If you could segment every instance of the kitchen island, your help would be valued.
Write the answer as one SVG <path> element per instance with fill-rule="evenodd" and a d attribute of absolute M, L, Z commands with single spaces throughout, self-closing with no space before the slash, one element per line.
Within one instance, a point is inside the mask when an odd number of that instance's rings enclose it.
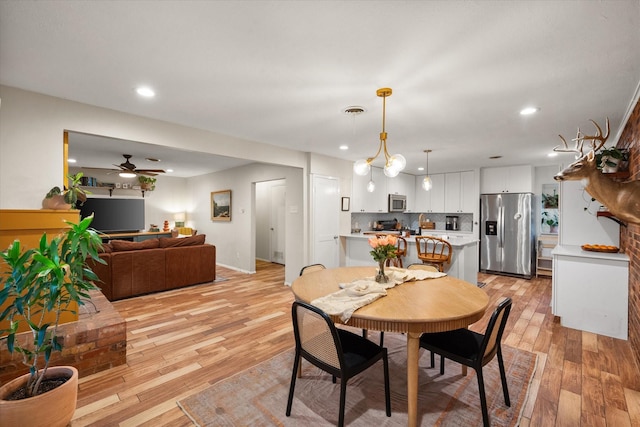
<path fill-rule="evenodd" d="M 440 237 L 445 237 L 452 246 L 453 251 L 451 264 L 444 270 L 448 275 L 476 284 L 479 266 L 478 261 L 478 239 L 470 233 L 460 233 L 439 231 L 435 231 L 429 235 Z M 345 258 L 346 266 L 369 266 L 376 265 L 370 254 L 371 249 L 367 241 L 375 234 L 354 233 L 341 235 L 342 244 L 345 249 L 346 259 Z M 417 256 L 417 251 L 415 241 L 415 236 L 404 237 L 407 241 L 407 255 L 403 258 L 403 263 L 405 267 L 413 263 L 421 263 Z"/>

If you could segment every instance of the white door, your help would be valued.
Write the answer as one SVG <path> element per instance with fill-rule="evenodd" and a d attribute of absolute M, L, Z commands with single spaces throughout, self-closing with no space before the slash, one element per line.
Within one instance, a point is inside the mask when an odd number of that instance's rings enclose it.
<path fill-rule="evenodd" d="M 328 268 L 335 268 L 339 266 L 339 229 L 340 201 L 339 184 L 338 179 L 312 175 L 312 223 L 311 232 L 312 250 L 310 264 L 316 263 L 320 263 L 324 265 Z"/>
<path fill-rule="evenodd" d="M 271 187 L 271 203 L 270 226 L 271 237 L 270 240 L 270 260 L 275 263 L 285 264 L 285 197 L 286 185 L 275 185 Z"/>

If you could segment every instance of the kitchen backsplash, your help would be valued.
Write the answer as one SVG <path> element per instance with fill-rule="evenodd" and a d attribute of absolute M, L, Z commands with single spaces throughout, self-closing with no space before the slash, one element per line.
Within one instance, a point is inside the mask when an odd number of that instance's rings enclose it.
<path fill-rule="evenodd" d="M 372 231 L 373 223 L 377 221 L 390 220 L 396 219 L 402 226 L 414 230 L 419 229 L 419 213 L 351 213 L 351 229 L 359 228 L 363 231 Z M 456 215 L 459 219 L 459 231 L 464 232 L 473 232 L 473 214 L 469 213 L 458 213 L 454 214 L 440 213 L 429 213 L 424 215 L 425 221 L 427 217 L 431 222 L 436 222 L 435 230 L 445 230 L 445 226 L 446 216 Z"/>

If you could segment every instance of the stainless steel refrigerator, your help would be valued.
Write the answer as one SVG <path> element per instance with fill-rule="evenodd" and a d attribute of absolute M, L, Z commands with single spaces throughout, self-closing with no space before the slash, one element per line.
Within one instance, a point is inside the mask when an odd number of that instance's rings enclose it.
<path fill-rule="evenodd" d="M 532 205 L 533 193 L 502 193 L 500 194 L 481 194 L 480 217 L 481 221 L 480 270 L 486 273 L 496 273 L 530 278 L 534 275 L 535 257 L 535 243 Z"/>

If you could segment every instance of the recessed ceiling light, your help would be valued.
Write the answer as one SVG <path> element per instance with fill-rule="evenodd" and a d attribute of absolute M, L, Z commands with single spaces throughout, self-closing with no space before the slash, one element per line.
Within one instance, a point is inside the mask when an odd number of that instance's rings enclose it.
<path fill-rule="evenodd" d="M 151 88 L 147 87 L 138 87 L 136 90 L 137 93 L 141 96 L 145 97 L 150 98 L 155 96 L 155 92 Z"/>
<path fill-rule="evenodd" d="M 420 171 L 422 171 L 426 168 L 422 167 L 418 167 L 419 172 Z"/>
<path fill-rule="evenodd" d="M 167 169 L 167 172 L 170 173 L 171 173 L 175 171 L 172 169 Z"/>
<path fill-rule="evenodd" d="M 546 156 L 550 157 L 554 157 L 558 156 L 558 153 L 556 152 L 551 152 Z"/>
<path fill-rule="evenodd" d="M 537 107 L 527 107 L 523 109 L 520 112 L 521 115 L 531 115 L 541 110 Z"/>
<path fill-rule="evenodd" d="M 76 163 L 76 159 L 70 158 L 68 158 L 67 161 L 69 163 Z"/>
<path fill-rule="evenodd" d="M 342 145 L 338 148 L 341 150 L 347 150 L 350 148 L 346 145 Z"/>

